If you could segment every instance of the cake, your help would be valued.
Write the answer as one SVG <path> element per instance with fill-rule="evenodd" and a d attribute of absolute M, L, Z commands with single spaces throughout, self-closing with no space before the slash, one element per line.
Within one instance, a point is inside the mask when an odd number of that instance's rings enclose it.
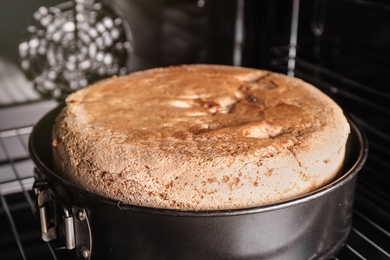
<path fill-rule="evenodd" d="M 270 71 L 230 66 L 196 64 L 151 69 L 132 73 L 128 75 L 104 79 L 67 96 L 65 106 L 57 116 L 53 129 L 52 145 L 55 170 L 64 178 L 89 192 L 128 204 L 153 208 L 198 211 L 203 210 L 226 210 L 255 207 L 286 201 L 317 190 L 332 181 L 340 171 L 343 163 L 349 130 L 349 125 L 340 107 L 329 97 L 313 86 L 299 79 Z"/>

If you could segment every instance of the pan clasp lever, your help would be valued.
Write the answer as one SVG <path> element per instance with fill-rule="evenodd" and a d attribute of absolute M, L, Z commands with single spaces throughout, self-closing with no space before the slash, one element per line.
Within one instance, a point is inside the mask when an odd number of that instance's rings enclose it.
<path fill-rule="evenodd" d="M 92 239 L 88 215 L 86 210 L 77 206 L 73 206 L 69 207 L 70 211 L 53 191 L 53 189 L 45 182 L 35 182 L 34 188 L 40 221 L 42 239 L 46 242 L 52 242 L 56 250 L 65 249 L 70 250 L 75 249 L 76 256 L 80 259 L 90 259 L 92 251 Z"/>
<path fill-rule="evenodd" d="M 46 205 L 51 204 L 52 202 L 52 196 L 50 190 L 43 190 L 38 193 L 37 196 L 38 205 L 39 209 L 39 213 L 41 228 L 42 239 L 46 242 L 48 242 L 57 238 L 56 227 L 55 222 L 55 214 L 52 215 L 54 216 L 48 216 L 48 212 Z"/>
<path fill-rule="evenodd" d="M 59 234 L 63 234 L 64 237 L 65 249 L 71 250 L 71 249 L 75 248 L 75 242 L 74 223 L 73 218 L 66 207 L 60 207 L 55 199 L 54 195 L 50 188 L 42 188 L 42 184 L 38 184 L 35 188 L 35 192 L 37 199 L 41 229 L 42 239 L 46 242 L 48 242 L 58 238 Z M 60 225 L 62 228 L 61 233 L 59 229 Z"/>

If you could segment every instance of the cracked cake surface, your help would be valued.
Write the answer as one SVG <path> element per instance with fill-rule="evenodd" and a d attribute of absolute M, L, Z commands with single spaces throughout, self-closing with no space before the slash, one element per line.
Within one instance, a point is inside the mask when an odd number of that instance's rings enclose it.
<path fill-rule="evenodd" d="M 297 197 L 320 188 L 333 180 L 342 167 L 349 130 L 349 125 L 339 106 L 315 87 L 299 79 L 268 71 L 237 67 L 213 65 L 183 65 L 136 72 L 124 76 L 105 79 L 67 96 L 65 107 L 57 117 L 53 130 L 53 151 L 55 168 L 66 178 L 82 188 L 94 193 L 130 204 L 158 208 L 186 210 L 213 210 L 245 208 L 271 204 Z"/>

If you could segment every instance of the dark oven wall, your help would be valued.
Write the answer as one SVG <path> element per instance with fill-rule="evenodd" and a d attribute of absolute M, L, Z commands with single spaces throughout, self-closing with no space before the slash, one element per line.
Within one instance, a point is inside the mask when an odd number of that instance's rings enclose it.
<path fill-rule="evenodd" d="M 133 53 L 129 56 L 128 67 L 130 71 L 159 66 L 163 66 L 187 63 L 207 63 L 232 64 L 235 19 L 236 13 L 236 1 L 228 0 L 229 1 L 216 0 L 212 1 L 176 0 L 144 1 L 140 0 L 128 1 L 114 0 L 113 3 L 119 8 L 121 16 L 125 17 L 131 29 L 133 40 Z"/>
<path fill-rule="evenodd" d="M 337 72 L 363 84 L 372 86 L 372 87 L 389 94 L 390 90 L 386 80 L 387 75 L 390 70 L 390 63 L 388 62 L 390 58 L 390 6 L 384 1 L 353 1 L 318 0 L 314 1 L 302 1 L 301 46 L 301 55 L 324 67 Z"/>
<path fill-rule="evenodd" d="M 232 64 L 235 39 L 235 22 L 238 0 L 214 0 L 210 1 L 196 0 L 168 0 L 148 1 L 134 0 L 130 1 L 115 0 L 108 2 L 118 15 L 125 18 L 130 29 L 127 35 L 131 44 L 127 61 L 127 66 L 130 71 L 159 66 L 186 63 L 205 63 Z M 305 0 L 300 3 L 301 10 L 299 20 L 298 55 L 361 82 L 374 85 L 386 91 L 385 76 L 389 70 L 388 59 L 390 55 L 390 39 L 389 32 L 390 22 L 388 9 L 382 8 L 379 1 L 368 1 L 374 4 L 357 4 L 353 1 L 316 0 L 312 1 Z M 245 0 L 244 5 L 244 35 L 242 46 L 242 66 L 267 68 L 272 68 L 272 59 L 280 55 L 278 47 L 289 45 L 292 1 L 267 1 Z M 19 1 L 4 0 L 0 2 L 0 34 L 2 38 L 0 46 L 0 57 L 18 64 L 19 57 L 18 46 L 26 35 L 25 29 L 33 23 L 33 13 L 41 6 L 54 6 L 65 1 L 53 0 Z M 325 28 L 317 28 L 323 24 Z"/>
<path fill-rule="evenodd" d="M 144 69 L 159 66 L 187 63 L 209 63 L 228 64 L 232 63 L 236 9 L 237 1 L 229 0 L 215 0 L 206 2 L 202 0 L 162 0 L 150 1 L 134 0 L 130 1 L 124 0 L 115 0 L 105 2 L 116 14 L 127 22 L 127 36 L 131 45 L 128 51 L 127 67 L 129 71 Z M 18 45 L 28 37 L 32 38 L 31 34 L 26 33 L 27 27 L 38 22 L 33 18 L 34 13 L 42 6 L 55 6 L 66 1 L 53 0 L 19 1 L 4 0 L 0 2 L 0 33 L 2 37 L 0 48 L 0 57 L 18 64 L 19 58 Z"/>
<path fill-rule="evenodd" d="M 359 175 L 354 213 L 354 223 L 346 245 L 336 259 L 389 259 L 390 227 L 390 195 L 389 190 L 390 180 L 389 176 L 390 168 L 390 86 L 387 81 L 390 70 L 390 5 L 389 1 L 375 0 L 295 0 L 292 1 L 246 1 L 247 13 L 252 15 L 246 16 L 246 29 L 251 40 L 244 45 L 243 64 L 268 68 L 286 73 L 288 72 L 313 84 L 330 96 L 343 108 L 346 114 L 355 118 L 364 130 L 369 140 L 369 155 L 365 166 Z M 290 36 L 295 33 L 292 29 L 293 5 L 298 6 L 297 46 L 290 46 Z M 288 68 L 292 52 L 290 47 L 296 47 L 297 51 L 292 72 Z M 253 58 L 262 55 L 263 59 Z"/>
<path fill-rule="evenodd" d="M 388 2 L 382 1 L 361 1 L 345 0 L 341 1 L 329 0 L 317 0 L 315 1 L 301 1 L 301 7 L 298 39 L 298 62 L 297 71 L 304 73 L 332 85 L 334 89 L 328 87 L 326 91 L 348 111 L 357 115 L 374 128 L 386 134 L 390 131 L 390 124 L 389 120 L 390 110 L 389 102 L 390 98 L 390 87 L 387 80 L 390 69 L 390 6 Z M 305 62 L 316 68 L 310 70 Z"/>
<path fill-rule="evenodd" d="M 0 2 L 0 56 L 2 91 L 9 100 L 0 99 L 0 106 L 39 100 L 41 97 L 61 99 L 74 90 L 107 76 L 114 74 L 123 74 L 139 70 L 162 66 L 190 63 L 232 64 L 235 39 L 237 0 L 214 0 L 210 1 L 196 0 L 157 0 L 153 1 L 127 0 L 100 1 L 96 0 L 65 1 L 55 0 L 19 1 L 4 0 Z M 89 24 L 89 27 L 78 27 L 81 23 L 76 15 L 66 17 L 77 21 L 71 24 L 57 17 L 76 11 L 80 3 L 87 5 L 102 4 L 103 8 L 99 9 L 95 18 L 96 22 Z M 125 36 L 123 41 L 113 39 L 113 28 L 117 26 L 115 17 L 121 18 L 121 22 L 117 27 L 121 29 L 120 34 Z M 104 14 L 110 11 L 111 24 L 104 21 Z M 23 101 L 19 88 L 30 93 Z M 111 40 L 115 43 L 107 43 L 105 36 L 106 32 L 111 33 Z M 102 72 L 106 62 L 122 68 L 111 67 Z M 23 78 L 23 86 L 14 78 L 13 73 L 19 78 Z M 76 54 L 84 51 L 88 54 L 80 57 Z M 123 44 L 126 39 L 126 45 L 122 44 L 119 51 L 117 43 Z M 7 84 L 16 86 L 5 86 L 8 82 L 18 82 Z M 91 18 L 87 14 L 83 19 Z M 103 41 L 103 47 L 98 47 Z M 55 6 L 58 10 L 50 9 Z M 113 55 L 106 55 L 111 51 Z M 84 33 L 81 37 L 78 32 Z M 64 70 L 68 70 L 65 75 Z"/>
<path fill-rule="evenodd" d="M 295 63 L 294 75 L 312 83 L 330 96 L 341 105 L 345 112 L 356 119 L 364 130 L 369 140 L 369 154 L 366 165 L 359 174 L 354 213 L 354 223 L 347 244 L 338 255 L 336 259 L 389 259 L 390 227 L 390 195 L 388 187 L 390 183 L 389 173 L 390 169 L 389 159 L 390 153 L 390 87 L 387 80 L 390 69 L 390 5 L 389 1 L 373 0 L 306 0 L 296 1 L 291 2 L 299 5 L 299 18 L 297 34 L 297 52 Z M 288 48 L 281 46 L 271 50 L 269 65 L 273 68 L 287 73 Z M 285 1 L 272 2 L 277 14 L 284 14 Z M 278 35 L 271 31 L 271 38 L 278 39 Z M 287 22 L 285 26 L 289 27 L 291 23 Z M 274 20 L 278 19 L 276 14 Z"/>
<path fill-rule="evenodd" d="M 126 53 L 122 55 L 125 61 L 120 63 L 127 68 L 123 73 L 155 67 L 187 63 L 231 64 L 266 69 L 276 69 L 272 65 L 272 59 L 279 54 L 278 47 L 282 46 L 283 51 L 287 50 L 290 35 L 291 1 L 221 0 L 156 0 L 152 1 L 132 0 L 115 0 L 111 1 L 83 0 L 81 2 L 103 3 L 113 10 L 115 16 L 121 17 L 124 21 L 125 33 L 128 43 Z M 37 32 L 28 32 L 31 25 L 43 29 L 44 33 L 48 31 L 48 25 L 41 25 L 44 14 L 38 10 L 42 7 L 48 8 L 56 6 L 69 11 L 69 7 L 63 4 L 71 1 L 54 0 L 18 1 L 5 0 L 0 2 L 0 34 L 2 38 L 0 46 L 0 60 L 5 66 L 12 67 L 20 73 L 23 59 L 29 59 L 33 65 L 28 68 L 26 74 L 28 80 L 34 80 L 42 73 L 50 70 L 53 65 L 42 55 L 31 54 L 31 41 L 35 36 L 40 39 L 45 38 Z M 47 41 L 47 52 L 51 44 L 60 49 L 61 54 L 67 55 L 74 50 L 61 39 L 59 42 Z M 39 92 L 50 98 L 52 94 L 40 80 L 37 84 Z M 20 43 L 28 43 L 27 58 L 20 54 Z M 101 78 L 91 72 L 87 78 L 89 83 Z M 234 61 L 234 54 L 240 51 L 240 59 Z M 91 37 L 87 43 L 96 43 L 98 39 Z M 236 18 L 242 16 L 242 30 Z M 4 69 L 1 75 L 5 77 L 9 77 Z M 56 30 L 64 30 L 61 26 L 56 25 Z M 40 17 L 36 18 L 35 13 L 41 13 Z M 23 89 L 33 88 L 29 85 Z M 238 7 L 243 3 L 242 10 Z M 69 41 L 76 42 L 77 38 Z M 40 96 L 35 96 L 36 101 Z M 50 21 L 54 24 L 55 20 Z"/>

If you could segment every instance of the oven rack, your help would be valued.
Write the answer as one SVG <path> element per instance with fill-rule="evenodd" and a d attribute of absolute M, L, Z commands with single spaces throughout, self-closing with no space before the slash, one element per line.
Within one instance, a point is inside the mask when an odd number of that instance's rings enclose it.
<path fill-rule="evenodd" d="M 383 10 L 390 10 L 390 7 L 389 2 L 381 0 L 343 0 L 345 1 L 354 3 L 360 5 L 377 8 Z"/>
<path fill-rule="evenodd" d="M 356 106 L 375 112 L 381 118 L 380 122 L 386 122 L 390 124 L 390 115 L 386 103 L 387 98 L 379 92 L 304 60 L 297 58 L 294 72 L 296 76 L 313 83 L 322 90 L 328 94 L 343 106 L 348 106 L 348 110 L 363 128 L 369 139 L 370 150 L 366 165 L 359 174 L 356 196 L 352 230 L 346 244 L 333 260 L 354 259 L 390 259 L 390 204 L 390 194 L 388 190 L 390 183 L 390 163 L 388 159 L 390 155 L 390 135 L 385 130 L 388 126 L 381 125 L 369 115 L 363 115 L 359 114 Z M 0 232 L 2 236 L 0 245 L 1 259 L 56 259 L 54 251 L 49 245 L 41 240 L 39 223 L 35 216 L 35 207 L 32 192 L 34 166 L 28 155 L 27 144 L 33 126 L 29 125 L 0 131 L 0 198 L 1 202 L 0 215 L 0 220 L 8 225 L 0 225 Z M 286 71 L 287 58 L 274 59 L 272 65 L 277 69 Z"/>
<path fill-rule="evenodd" d="M 32 192 L 32 188 L 34 181 L 33 175 L 34 167 L 33 162 L 30 160 L 28 152 L 28 139 L 33 127 L 29 126 L 15 128 L 0 131 L 0 207 L 0 220 L 2 224 L 0 227 L 1 238 L 0 239 L 0 259 L 55 259 L 53 252 L 49 245 L 43 242 L 40 237 L 40 228 L 35 215 L 36 208 Z"/>
<path fill-rule="evenodd" d="M 390 163 L 388 159 L 390 155 L 390 107 L 390 95 L 374 88 L 357 82 L 328 69 L 298 57 L 295 57 L 295 64 L 293 71 L 295 76 L 313 84 L 332 98 L 351 116 L 356 120 L 363 129 L 369 141 L 369 152 L 366 164 L 359 174 L 356 195 L 352 229 L 346 245 L 338 255 L 336 259 L 390 259 L 390 194 L 388 188 L 390 184 Z M 274 58 L 271 63 L 274 68 L 284 72 L 288 72 L 288 57 Z M 276 49 L 275 53 L 281 53 L 289 47 L 281 47 Z"/>

